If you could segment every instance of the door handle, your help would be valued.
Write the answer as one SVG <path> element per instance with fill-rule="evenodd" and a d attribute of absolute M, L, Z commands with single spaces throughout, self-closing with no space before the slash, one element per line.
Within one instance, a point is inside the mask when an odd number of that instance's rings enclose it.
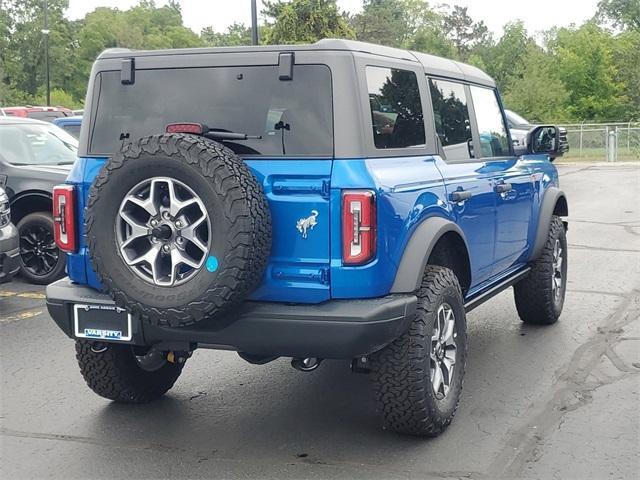
<path fill-rule="evenodd" d="M 508 192 L 512 190 L 512 184 L 508 183 L 500 183 L 495 186 L 495 191 L 498 193 L 504 193 Z"/>
<path fill-rule="evenodd" d="M 472 192 L 463 190 L 456 190 L 450 194 L 450 200 L 455 203 L 463 202 L 467 200 L 472 197 Z"/>

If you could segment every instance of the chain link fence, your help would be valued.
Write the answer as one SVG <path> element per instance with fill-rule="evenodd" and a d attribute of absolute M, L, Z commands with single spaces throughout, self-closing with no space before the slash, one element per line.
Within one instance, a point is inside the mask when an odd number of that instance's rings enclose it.
<path fill-rule="evenodd" d="M 567 129 L 567 136 L 570 146 L 570 151 L 562 159 L 570 161 L 635 161 L 640 160 L 640 122 L 618 122 L 616 123 L 592 123 L 566 124 L 561 126 Z"/>

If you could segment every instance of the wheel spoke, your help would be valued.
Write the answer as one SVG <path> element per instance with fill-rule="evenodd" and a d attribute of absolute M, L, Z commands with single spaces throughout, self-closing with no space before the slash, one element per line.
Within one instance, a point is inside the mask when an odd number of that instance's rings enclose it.
<path fill-rule="evenodd" d="M 168 187 L 169 197 L 169 212 L 172 217 L 177 217 L 180 212 L 187 207 L 198 203 L 198 200 L 195 198 L 184 200 L 179 200 L 176 193 L 175 186 L 174 182 L 169 180 L 167 183 Z"/>
<path fill-rule="evenodd" d="M 438 362 L 432 373 L 432 385 L 433 389 L 436 394 L 440 393 L 441 388 L 443 385 L 444 381 L 441 368 Z"/>

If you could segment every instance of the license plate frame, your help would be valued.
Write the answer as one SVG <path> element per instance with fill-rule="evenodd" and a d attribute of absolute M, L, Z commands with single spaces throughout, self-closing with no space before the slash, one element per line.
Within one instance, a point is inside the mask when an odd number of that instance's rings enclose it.
<path fill-rule="evenodd" d="M 110 341 L 131 342 L 133 335 L 131 314 L 127 313 L 124 309 L 111 305 L 87 304 L 74 304 L 73 308 L 74 314 L 74 332 L 76 337 L 86 339 Z"/>

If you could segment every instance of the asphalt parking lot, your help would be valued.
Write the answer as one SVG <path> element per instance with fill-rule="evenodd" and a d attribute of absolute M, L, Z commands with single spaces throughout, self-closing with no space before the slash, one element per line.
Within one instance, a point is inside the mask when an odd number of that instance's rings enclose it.
<path fill-rule="evenodd" d="M 452 426 L 441 437 L 429 440 L 394 435 L 380 430 L 367 377 L 350 373 L 347 362 L 328 361 L 312 374 L 294 371 L 285 358 L 261 367 L 247 364 L 231 352 L 196 351 L 176 385 L 163 400 L 144 406 L 117 405 L 95 395 L 85 386 L 75 362 L 73 345 L 51 321 L 44 305 L 44 289 L 18 281 L 0 286 L 0 352 L 2 379 L 0 433 L 0 477 L 8 479 L 29 478 L 459 478 L 640 478 L 640 177 L 640 165 L 560 165 L 561 184 L 570 202 L 569 257 L 569 285 L 561 322 L 551 327 L 523 326 L 517 316 L 510 289 L 468 315 L 469 356 L 462 402 Z"/>

